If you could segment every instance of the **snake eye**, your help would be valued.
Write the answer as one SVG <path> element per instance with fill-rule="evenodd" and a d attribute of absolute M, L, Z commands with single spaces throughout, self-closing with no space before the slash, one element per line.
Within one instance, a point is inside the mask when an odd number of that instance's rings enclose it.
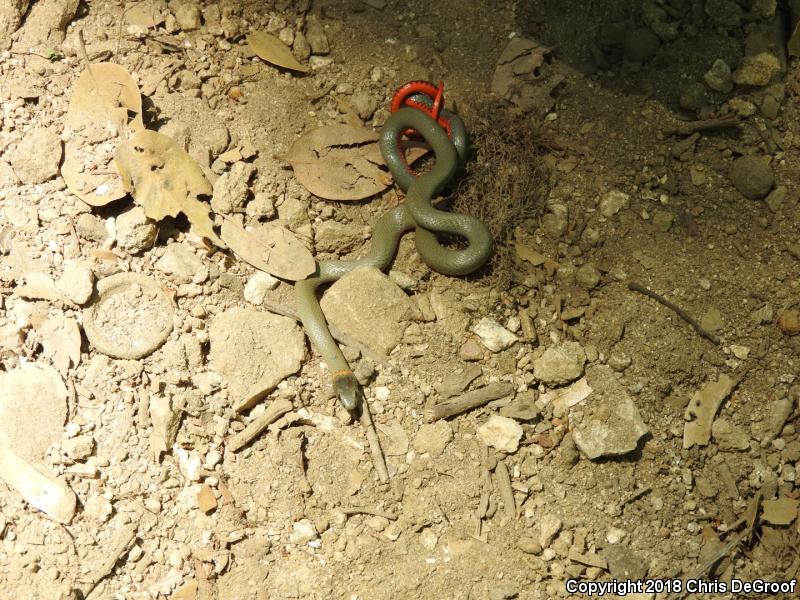
<path fill-rule="evenodd" d="M 334 380 L 333 384 L 334 390 L 342 406 L 349 412 L 354 412 L 358 408 L 362 393 L 361 388 L 355 376 L 351 373 L 345 375 L 337 376 Z"/>

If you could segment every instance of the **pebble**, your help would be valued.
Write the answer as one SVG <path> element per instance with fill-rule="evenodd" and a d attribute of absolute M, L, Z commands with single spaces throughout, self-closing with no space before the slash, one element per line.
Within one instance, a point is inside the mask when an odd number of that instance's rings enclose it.
<path fill-rule="evenodd" d="M 532 538 L 528 537 L 521 537 L 517 543 L 517 547 L 523 552 L 529 554 L 537 555 L 541 553 L 543 549 L 541 545 L 536 541 Z"/>
<path fill-rule="evenodd" d="M 254 174 L 256 169 L 254 165 L 250 163 L 238 162 L 233 164 L 230 170 L 224 173 L 214 182 L 211 203 L 212 210 L 216 213 L 229 214 L 244 208 L 249 192 L 248 183 Z"/>
<path fill-rule="evenodd" d="M 63 151 L 61 139 L 57 133 L 51 128 L 36 128 L 26 133 L 8 158 L 12 168 L 17 177 L 25 184 L 35 184 L 44 183 L 58 174 Z"/>
<path fill-rule="evenodd" d="M 627 536 L 627 532 L 620 528 L 612 527 L 607 530 L 606 536 L 606 541 L 610 544 L 618 544 L 624 540 Z"/>
<path fill-rule="evenodd" d="M 316 18 L 309 17 L 307 21 L 306 26 L 305 35 L 311 50 L 311 53 L 317 55 L 324 55 L 330 53 L 330 48 L 328 39 L 323 27 Z"/>
<path fill-rule="evenodd" d="M 318 252 L 346 253 L 352 250 L 363 241 L 361 229 L 359 228 L 332 220 L 326 220 L 315 225 L 314 232 L 314 241 L 315 247 Z"/>
<path fill-rule="evenodd" d="M 146 217 L 144 210 L 141 206 L 136 206 L 118 216 L 116 220 L 116 239 L 118 247 L 131 254 L 138 254 L 153 246 L 158 230 L 155 221 Z"/>
<path fill-rule="evenodd" d="M 459 350 L 459 356 L 462 360 L 469 361 L 478 361 L 482 359 L 484 355 L 484 351 L 476 339 L 470 338 L 462 344 Z"/>
<path fill-rule="evenodd" d="M 83 508 L 83 512 L 90 518 L 101 523 L 108 521 L 113 512 L 113 507 L 110 501 L 100 495 L 95 494 L 90 496 L 84 503 Z"/>
<path fill-rule="evenodd" d="M 750 447 L 750 437 L 743 429 L 723 417 L 718 417 L 714 422 L 712 426 L 712 435 L 717 446 L 722 450 L 748 450 Z"/>
<path fill-rule="evenodd" d="M 790 308 L 781 311 L 778 316 L 777 324 L 783 333 L 790 335 L 795 335 L 800 333 L 800 311 L 796 309 Z"/>
<path fill-rule="evenodd" d="M 175 12 L 175 18 L 179 27 L 184 31 L 193 31 L 199 29 L 201 26 L 201 12 L 198 6 L 192 3 L 182 3 Z"/>
<path fill-rule="evenodd" d="M 776 187 L 769 193 L 765 199 L 765 202 L 770 210 L 774 213 L 778 212 L 782 209 L 788 194 L 788 187 L 780 185 Z"/>
<path fill-rule="evenodd" d="M 186 244 L 174 243 L 167 246 L 162 256 L 155 264 L 156 269 L 169 276 L 175 282 L 179 284 L 183 284 L 192 283 L 194 275 L 205 268 L 202 259 L 192 252 Z"/>
<path fill-rule="evenodd" d="M 94 290 L 94 274 L 88 264 L 79 260 L 71 260 L 66 263 L 61 276 L 56 284 L 59 291 L 76 304 L 83 305 L 88 302 L 92 295 Z"/>
<path fill-rule="evenodd" d="M 630 29 L 626 35 L 623 42 L 623 50 L 625 59 L 631 62 L 640 63 L 645 63 L 654 57 L 660 46 L 660 39 L 654 34 L 652 30 L 646 27 Z"/>
<path fill-rule="evenodd" d="M 318 538 L 318 534 L 312 521 L 308 519 L 301 519 L 293 524 L 293 530 L 289 537 L 290 542 L 299 545 L 304 545 L 317 539 Z"/>
<path fill-rule="evenodd" d="M 522 428 L 517 422 L 510 418 L 497 415 L 492 415 L 486 422 L 477 428 L 478 437 L 488 446 L 495 448 L 501 452 L 512 453 L 517 451 L 523 432 Z"/>
<path fill-rule="evenodd" d="M 707 102 L 705 86 L 701 83 L 697 82 L 692 82 L 687 84 L 682 88 L 679 103 L 684 110 L 696 111 L 703 107 Z"/>
<path fill-rule="evenodd" d="M 630 207 L 630 196 L 624 192 L 618 191 L 610 191 L 604 195 L 600 202 L 600 212 L 604 217 L 609 218 L 617 214 L 621 209 Z"/>
<path fill-rule="evenodd" d="M 760 199 L 767 195 L 774 185 L 774 175 L 770 163 L 769 157 L 751 155 L 738 158 L 733 163 L 730 172 L 730 177 L 733 184 L 742 195 L 751 200 Z"/>
<path fill-rule="evenodd" d="M 562 520 L 556 515 L 551 513 L 547 513 L 539 520 L 538 527 L 538 543 L 541 547 L 545 548 L 549 547 L 562 528 L 563 524 Z"/>
<path fill-rule="evenodd" d="M 279 285 L 280 281 L 270 274 L 259 271 L 250 277 L 244 288 L 244 299 L 254 305 L 261 305 L 266 297 L 268 291 L 273 290 Z"/>
<path fill-rule="evenodd" d="M 435 458 L 442 455 L 447 445 L 453 438 L 453 432 L 450 424 L 446 421 L 436 421 L 438 422 L 422 425 L 413 440 L 413 446 L 415 450 L 421 454 L 428 453 L 431 457 Z"/>
<path fill-rule="evenodd" d="M 94 451 L 95 443 L 94 439 L 91 436 L 85 435 L 75 437 L 64 441 L 62 447 L 66 455 L 73 460 L 82 461 L 88 459 Z"/>
<path fill-rule="evenodd" d="M 578 268 L 575 274 L 575 280 L 577 285 L 584 289 L 589 290 L 595 288 L 599 283 L 601 279 L 601 273 L 593 263 L 586 263 Z"/>
<path fill-rule="evenodd" d="M 653 214 L 652 223 L 656 230 L 663 232 L 668 232 L 671 228 L 675 220 L 675 216 L 672 212 L 658 208 Z"/>
<path fill-rule="evenodd" d="M 724 61 L 720 59 L 716 59 L 709 70 L 704 75 L 704 80 L 710 89 L 723 93 L 729 93 L 734 87 L 731 70 L 728 64 Z"/>
<path fill-rule="evenodd" d="M 485 347 L 493 352 L 498 352 L 508 348 L 517 342 L 517 337 L 511 332 L 495 321 L 484 316 L 472 330 L 481 340 Z"/>
<path fill-rule="evenodd" d="M 97 217 L 90 213 L 82 213 L 77 218 L 75 224 L 77 234 L 82 238 L 86 240 L 102 243 L 110 237 L 109 232 L 104 223 Z"/>
<path fill-rule="evenodd" d="M 549 385 L 562 385 L 578 379 L 583 373 L 586 357 L 584 349 L 578 342 L 569 341 L 559 343 L 546 349 L 542 355 L 533 361 L 535 378 Z"/>
<path fill-rule="evenodd" d="M 550 212 L 545 215 L 542 220 L 542 226 L 543 230 L 548 237 L 555 240 L 559 238 L 565 233 L 568 226 L 568 208 L 565 204 L 555 203 L 550 206 Z"/>

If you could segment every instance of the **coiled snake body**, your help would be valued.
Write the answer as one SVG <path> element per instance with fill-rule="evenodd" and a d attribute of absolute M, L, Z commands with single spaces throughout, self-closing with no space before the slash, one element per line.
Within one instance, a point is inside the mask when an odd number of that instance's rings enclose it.
<path fill-rule="evenodd" d="M 375 224 L 370 249 L 364 257 L 350 261 L 318 261 L 315 273 L 308 278 L 296 283 L 297 309 L 309 339 L 325 360 L 332 374 L 334 391 L 342 405 L 350 412 L 358 408 L 362 393 L 360 386 L 341 350 L 331 335 L 317 297 L 317 289 L 360 267 L 372 266 L 384 271 L 394 259 L 401 235 L 414 228 L 416 249 L 429 267 L 442 274 L 456 276 L 470 273 L 485 264 L 492 252 L 491 236 L 485 225 L 471 216 L 446 212 L 436 209 L 430 201 L 452 178 L 460 164 L 459 152 L 466 153 L 465 138 L 461 138 L 464 148 L 457 148 L 440 125 L 425 112 L 412 108 L 400 108 L 388 118 L 381 133 L 380 146 L 385 162 L 398 185 L 406 192 L 405 202 L 384 214 Z M 409 170 L 398 144 L 401 134 L 408 129 L 416 130 L 432 148 L 436 162 L 430 170 L 417 177 Z M 461 249 L 447 248 L 438 241 L 436 233 L 454 234 L 467 240 L 468 245 Z M 457 127 L 464 128 L 457 116 L 449 115 Z"/>

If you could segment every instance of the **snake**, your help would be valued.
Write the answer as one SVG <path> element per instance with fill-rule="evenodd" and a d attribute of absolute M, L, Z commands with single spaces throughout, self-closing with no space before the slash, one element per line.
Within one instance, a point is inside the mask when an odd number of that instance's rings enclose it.
<path fill-rule="evenodd" d="M 406 194 L 405 201 L 382 215 L 375 224 L 369 249 L 363 257 L 353 260 L 316 261 L 315 271 L 308 278 L 296 282 L 295 289 L 298 315 L 312 344 L 325 361 L 331 374 L 334 393 L 343 407 L 351 413 L 357 410 L 363 397 L 363 390 L 345 357 L 331 334 L 317 296 L 320 287 L 333 282 L 358 268 L 369 266 L 385 271 L 394 260 L 401 236 L 414 229 L 416 250 L 430 268 L 444 275 L 459 276 L 473 272 L 485 264 L 492 253 L 493 245 L 491 235 L 485 224 L 472 216 L 442 211 L 433 206 L 432 200 L 451 180 L 459 168 L 467 150 L 465 132 L 457 145 L 437 121 L 424 111 L 404 106 L 391 114 L 380 131 L 379 146 L 385 162 L 396 183 Z M 433 167 L 417 176 L 407 164 L 400 147 L 401 136 L 409 129 L 416 131 L 432 149 L 435 159 Z M 440 243 L 437 234 L 451 234 L 467 240 L 466 247 L 450 248 Z M 449 113 L 455 131 L 464 132 L 463 123 L 457 115 Z"/>

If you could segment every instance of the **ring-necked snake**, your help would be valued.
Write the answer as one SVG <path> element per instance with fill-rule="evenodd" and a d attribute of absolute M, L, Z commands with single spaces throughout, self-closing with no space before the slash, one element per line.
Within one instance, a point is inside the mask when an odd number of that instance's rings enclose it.
<path fill-rule="evenodd" d="M 404 106 L 391 114 L 382 130 L 379 145 L 385 161 L 396 182 L 406 193 L 405 202 L 384 214 L 375 224 L 370 249 L 364 257 L 350 261 L 318 261 L 315 273 L 296 284 L 297 308 L 309 339 L 325 360 L 332 374 L 334 391 L 342 405 L 349 411 L 356 411 L 362 397 L 361 387 L 337 344 L 331 335 L 317 297 L 317 289 L 360 267 L 372 266 L 385 271 L 394 259 L 401 236 L 407 231 L 415 228 L 417 252 L 434 271 L 453 276 L 464 275 L 476 270 L 486 263 L 492 252 L 491 236 L 485 225 L 471 216 L 440 211 L 432 205 L 432 199 L 453 177 L 466 150 L 466 138 L 464 133 L 462 148 L 457 148 L 441 125 L 424 111 Z M 399 146 L 400 137 L 409 129 L 415 130 L 432 147 L 436 162 L 429 171 L 417 176 L 409 168 Z M 459 249 L 443 246 L 437 238 L 437 233 L 453 234 L 466 239 L 468 246 Z M 453 121 L 451 127 L 464 127 L 458 116 L 450 113 L 446 116 Z"/>

